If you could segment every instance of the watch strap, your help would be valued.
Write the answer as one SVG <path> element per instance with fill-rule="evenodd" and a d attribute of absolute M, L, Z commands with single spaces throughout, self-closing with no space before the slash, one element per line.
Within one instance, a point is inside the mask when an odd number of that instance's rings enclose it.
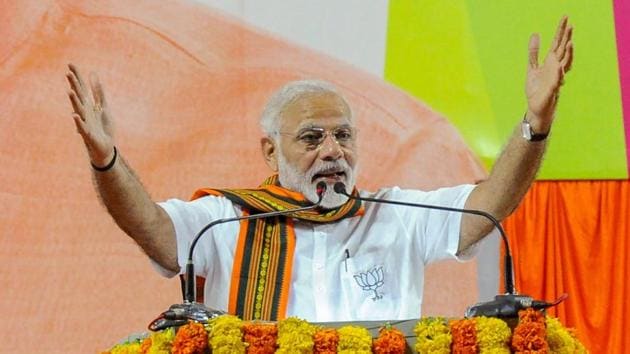
<path fill-rule="evenodd" d="M 526 115 L 525 115 L 521 124 L 522 137 L 529 141 L 534 142 L 542 141 L 546 139 L 547 138 L 549 133 L 536 133 L 532 130 L 531 126 L 527 120 L 526 119 Z"/>

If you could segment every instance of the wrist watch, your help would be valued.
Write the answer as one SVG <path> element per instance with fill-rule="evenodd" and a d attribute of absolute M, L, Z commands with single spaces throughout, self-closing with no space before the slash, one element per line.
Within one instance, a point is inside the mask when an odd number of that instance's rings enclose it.
<path fill-rule="evenodd" d="M 527 140 L 533 142 L 541 141 L 546 139 L 548 135 L 548 133 L 542 134 L 535 133 L 532 129 L 530 123 L 524 118 L 521 124 L 521 129 L 522 137 Z"/>

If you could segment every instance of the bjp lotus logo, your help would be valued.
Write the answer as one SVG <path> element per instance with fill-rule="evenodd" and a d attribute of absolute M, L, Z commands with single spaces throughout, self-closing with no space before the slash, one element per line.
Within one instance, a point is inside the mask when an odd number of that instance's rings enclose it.
<path fill-rule="evenodd" d="M 358 285 L 365 291 L 374 291 L 374 296 L 371 300 L 375 301 L 383 298 L 382 294 L 379 294 L 377 289 L 384 285 L 384 274 L 383 267 L 379 266 L 372 269 L 366 272 L 362 272 L 353 276 Z"/>

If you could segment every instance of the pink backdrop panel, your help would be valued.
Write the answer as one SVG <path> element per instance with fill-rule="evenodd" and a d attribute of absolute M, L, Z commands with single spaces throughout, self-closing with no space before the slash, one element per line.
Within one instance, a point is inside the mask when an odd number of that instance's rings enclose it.
<path fill-rule="evenodd" d="M 619 70 L 620 84 L 622 103 L 623 115 L 626 143 L 626 154 L 628 170 L 630 176 L 630 24 L 628 20 L 630 19 L 630 1 L 614 0 L 615 28 Z"/>
<path fill-rule="evenodd" d="M 290 79 L 323 78 L 339 86 L 349 99 L 358 119 L 362 156 L 360 186 L 371 190 L 383 185 L 428 188 L 481 180 L 486 174 L 453 127 L 429 108 L 383 81 L 346 64 L 249 27 L 236 20 L 191 1 L 51 1 L 32 0 L 0 4 L 0 179 L 0 279 L 2 283 L 0 311 L 7 320 L 0 323 L 1 352 L 33 352 L 85 353 L 105 349 L 127 334 L 143 330 L 153 317 L 180 298 L 179 281 L 160 278 L 137 246 L 117 228 L 97 200 L 84 148 L 71 119 L 64 73 L 70 61 L 85 71 L 97 72 L 108 94 L 119 150 L 157 201 L 170 197 L 187 198 L 197 187 L 253 187 L 270 173 L 260 158 L 258 116 L 269 94 Z M 424 314 L 462 315 L 465 306 L 477 301 L 475 261 L 464 265 L 440 264 L 428 276 Z"/>

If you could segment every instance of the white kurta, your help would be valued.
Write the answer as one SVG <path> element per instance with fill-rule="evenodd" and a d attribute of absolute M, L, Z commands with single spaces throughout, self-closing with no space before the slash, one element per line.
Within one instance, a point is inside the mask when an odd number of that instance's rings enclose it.
<path fill-rule="evenodd" d="M 422 302 L 425 264 L 445 258 L 455 258 L 458 246 L 461 217 L 460 213 L 366 202 L 364 216 L 348 218 L 331 224 L 319 224 L 295 220 L 296 243 L 287 314 L 315 322 L 367 320 L 385 320 L 419 318 Z M 194 252 L 194 261 L 196 274 L 205 277 L 205 304 L 211 308 L 227 310 L 233 261 L 239 230 L 239 222 L 233 222 L 219 225 L 208 231 L 200 240 Z M 204 226 L 215 219 L 241 216 L 240 208 L 223 197 L 208 196 L 189 202 L 173 199 L 160 204 L 172 219 L 177 234 L 178 260 L 183 272 L 187 259 L 190 245 L 195 235 Z M 402 190 L 397 187 L 383 189 L 375 193 L 361 191 L 362 196 L 462 208 L 474 185 L 462 185 L 429 192 Z M 174 275 L 161 268 L 163 275 L 170 276 Z"/>

